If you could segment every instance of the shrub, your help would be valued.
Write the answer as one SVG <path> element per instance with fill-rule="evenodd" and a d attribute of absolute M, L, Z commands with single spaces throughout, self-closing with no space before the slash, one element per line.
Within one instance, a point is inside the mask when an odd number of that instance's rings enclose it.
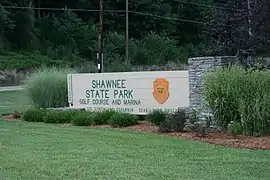
<path fill-rule="evenodd" d="M 159 127 L 159 131 L 162 132 L 181 132 L 185 128 L 185 124 L 188 118 L 186 111 L 187 110 L 181 109 L 178 110 L 178 111 L 172 114 L 170 114 L 166 117 L 165 121 L 160 124 Z"/>
<path fill-rule="evenodd" d="M 243 132 L 241 124 L 238 122 L 233 122 L 233 121 L 229 123 L 228 126 L 228 131 L 232 136 L 236 137 L 238 135 L 242 134 Z"/>
<path fill-rule="evenodd" d="M 17 119 L 21 118 L 22 114 L 21 112 L 15 111 L 13 114 L 13 118 L 16 118 Z"/>
<path fill-rule="evenodd" d="M 148 114 L 146 118 L 147 120 L 148 121 L 155 125 L 159 126 L 160 124 L 164 123 L 166 119 L 167 113 L 166 113 L 161 110 L 154 110 Z"/>
<path fill-rule="evenodd" d="M 91 112 L 83 111 L 80 112 L 73 116 L 71 123 L 76 126 L 89 126 L 93 124 L 95 114 Z"/>
<path fill-rule="evenodd" d="M 167 121 L 170 125 L 171 129 L 174 131 L 179 132 L 183 131 L 183 130 L 185 126 L 185 124 L 188 118 L 187 114 L 185 109 L 179 109 L 178 111 L 172 114 L 167 117 Z"/>
<path fill-rule="evenodd" d="M 158 127 L 158 131 L 162 133 L 167 133 L 171 132 L 171 128 L 168 122 L 165 120 L 165 121 L 159 124 Z"/>
<path fill-rule="evenodd" d="M 48 110 L 44 116 L 44 122 L 47 123 L 58 123 L 58 120 L 60 116 L 60 113 L 56 111 L 50 110 L 49 111 Z"/>
<path fill-rule="evenodd" d="M 42 122 L 45 120 L 43 119 L 46 112 L 46 110 L 33 108 L 31 109 L 30 109 L 24 112 L 22 116 L 22 120 L 24 121 L 31 122 Z"/>
<path fill-rule="evenodd" d="M 94 125 L 103 125 L 108 124 L 108 123 L 111 118 L 116 112 L 112 110 L 104 110 L 106 111 L 97 112 L 93 114 L 93 121 Z"/>
<path fill-rule="evenodd" d="M 70 69 L 66 68 L 67 69 L 47 68 L 42 68 L 34 73 L 30 76 L 24 81 L 24 85 L 26 92 L 33 104 L 36 108 L 43 108 L 60 107 L 64 107 L 68 105 L 67 102 L 67 74 L 74 72 Z"/>
<path fill-rule="evenodd" d="M 137 119 L 140 121 L 145 121 L 146 120 L 146 116 L 144 115 L 137 115 Z"/>
<path fill-rule="evenodd" d="M 204 81 L 204 94 L 209 107 L 213 110 L 214 114 L 214 119 L 218 125 L 222 127 L 225 131 L 227 128 L 230 121 L 237 122 L 241 123 L 243 130 L 246 134 L 255 135 L 270 135 L 270 105 L 269 107 L 270 99 L 270 71 L 246 71 L 243 69 L 234 67 L 230 69 L 219 69 L 206 75 Z"/>
<path fill-rule="evenodd" d="M 134 125 L 137 123 L 137 117 L 134 115 L 129 114 L 125 113 L 116 112 L 116 114 L 115 112 L 111 118 L 110 117 L 109 124 L 113 127 L 126 127 Z"/>
<path fill-rule="evenodd" d="M 77 115 L 80 111 L 69 111 L 53 110 L 48 110 L 44 116 L 44 122 L 47 123 L 70 123 L 73 117 Z"/>
<path fill-rule="evenodd" d="M 83 111 L 73 110 L 75 111 L 71 110 L 66 110 L 68 111 L 58 111 L 59 115 L 59 117 L 57 123 L 70 123 L 74 116 L 76 116 Z"/>

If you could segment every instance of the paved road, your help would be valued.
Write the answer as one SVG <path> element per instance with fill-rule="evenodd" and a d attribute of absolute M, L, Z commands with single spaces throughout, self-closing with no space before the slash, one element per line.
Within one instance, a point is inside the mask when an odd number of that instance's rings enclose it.
<path fill-rule="evenodd" d="M 23 89 L 22 86 L 8 86 L 4 87 L 0 87 L 0 92 L 7 91 L 11 91 L 22 90 Z"/>

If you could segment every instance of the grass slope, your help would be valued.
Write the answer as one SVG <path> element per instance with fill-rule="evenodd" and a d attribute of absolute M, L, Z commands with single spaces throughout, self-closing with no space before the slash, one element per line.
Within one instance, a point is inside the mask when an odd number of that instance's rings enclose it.
<path fill-rule="evenodd" d="M 5 92 L 0 92 L 0 114 L 6 113 L 10 113 L 16 111 L 21 111 L 26 109 L 29 108 L 29 100 L 24 92 L 25 91 L 3 91 Z"/>
<path fill-rule="evenodd" d="M 192 180 L 207 180 L 211 179 L 226 180 L 257 180 L 268 179 L 270 176 L 270 151 L 261 151 L 241 150 L 205 144 L 200 142 L 193 142 L 170 137 L 151 134 L 144 134 L 128 131 L 120 131 L 105 129 L 94 129 L 66 126 L 37 123 L 15 122 L 0 120 L 0 179 L 7 180 L 12 180 L 51 179 L 56 180 L 69 179 L 88 180 L 103 179 L 114 180 L 118 179 L 139 180 Z"/>

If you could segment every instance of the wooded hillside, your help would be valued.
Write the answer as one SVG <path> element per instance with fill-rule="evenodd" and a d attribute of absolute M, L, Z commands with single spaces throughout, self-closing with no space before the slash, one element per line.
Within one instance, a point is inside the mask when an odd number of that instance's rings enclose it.
<path fill-rule="evenodd" d="M 188 58 L 192 56 L 221 55 L 235 55 L 238 49 L 254 48 L 259 55 L 266 55 L 270 46 L 270 2 L 266 0 L 169 0 L 129 0 L 129 23 L 130 33 L 129 48 L 132 65 L 165 65 L 168 61 L 186 63 Z M 27 68 L 41 64 L 48 65 L 58 65 L 81 66 L 91 61 L 96 65 L 96 58 L 98 38 L 99 8 L 99 0 L 16 0 L 0 0 L 0 68 Z M 105 0 L 104 5 L 104 63 L 111 66 L 125 65 L 125 0 Z"/>

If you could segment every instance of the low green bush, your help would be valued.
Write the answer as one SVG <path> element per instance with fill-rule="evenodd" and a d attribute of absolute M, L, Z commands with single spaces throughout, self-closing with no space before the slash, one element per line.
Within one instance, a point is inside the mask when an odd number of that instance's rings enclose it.
<path fill-rule="evenodd" d="M 103 125 L 108 124 L 108 123 L 111 118 L 116 112 L 112 110 L 106 110 L 99 112 L 95 112 L 93 115 L 93 121 L 94 125 Z"/>
<path fill-rule="evenodd" d="M 53 110 L 48 110 L 44 116 L 44 122 L 47 123 L 57 123 L 61 124 L 64 123 L 70 123 L 74 116 L 75 116 L 81 112 L 82 111 L 69 111 Z"/>
<path fill-rule="evenodd" d="M 50 110 L 46 112 L 44 116 L 44 122 L 47 123 L 58 123 L 58 121 L 61 116 L 60 113 L 61 115 L 61 113 L 57 111 Z"/>
<path fill-rule="evenodd" d="M 137 115 L 138 120 L 141 121 L 145 121 L 146 119 L 146 115 Z"/>
<path fill-rule="evenodd" d="M 153 124 L 158 126 L 163 123 L 164 123 L 166 119 L 167 113 L 166 113 L 161 110 L 154 110 L 152 111 L 146 116 L 146 120 Z"/>
<path fill-rule="evenodd" d="M 68 94 L 67 93 L 67 74 L 74 72 L 73 70 L 66 68 L 61 69 L 53 68 L 43 68 L 28 76 L 24 82 L 24 88 L 32 103 L 36 108 L 46 108 L 61 107 L 65 107 L 68 105 L 67 98 Z"/>
<path fill-rule="evenodd" d="M 114 113 L 112 117 L 110 119 L 108 123 L 113 127 L 126 127 L 131 126 L 136 124 L 138 120 L 136 116 L 134 115 L 129 114 L 127 113 L 123 113 L 117 112 L 115 113 Z"/>
<path fill-rule="evenodd" d="M 181 132 L 185 128 L 185 124 L 188 118 L 188 117 L 187 113 L 185 109 L 179 109 L 178 111 L 171 114 L 168 114 L 165 120 L 165 121 L 160 124 L 159 125 L 159 131 L 162 132 Z"/>
<path fill-rule="evenodd" d="M 229 123 L 228 126 L 228 131 L 232 136 L 236 137 L 236 136 L 241 134 L 243 133 L 243 129 L 240 123 L 238 122 L 233 122 L 233 121 Z"/>
<path fill-rule="evenodd" d="M 86 111 L 82 111 L 74 115 L 71 121 L 72 124 L 76 126 L 89 126 L 94 124 L 94 121 L 95 113 Z"/>
<path fill-rule="evenodd" d="M 44 122 L 44 115 L 46 114 L 46 110 L 33 108 L 31 109 L 29 109 L 23 113 L 22 118 L 23 121 L 32 122 Z"/>
<path fill-rule="evenodd" d="M 67 111 L 59 111 L 59 116 L 60 116 L 57 122 L 58 123 L 70 123 L 72 120 L 74 116 L 76 116 L 82 112 L 83 111 L 73 110 L 69 110 Z"/>
<path fill-rule="evenodd" d="M 245 134 L 254 135 L 262 135 L 260 136 L 270 135 L 270 105 L 270 71 L 254 71 L 250 70 L 246 71 L 242 68 L 234 67 L 229 69 L 218 69 L 212 72 L 209 72 L 204 78 L 204 95 L 208 106 L 213 110 L 215 123 L 226 130 L 230 121 L 241 123 Z"/>

